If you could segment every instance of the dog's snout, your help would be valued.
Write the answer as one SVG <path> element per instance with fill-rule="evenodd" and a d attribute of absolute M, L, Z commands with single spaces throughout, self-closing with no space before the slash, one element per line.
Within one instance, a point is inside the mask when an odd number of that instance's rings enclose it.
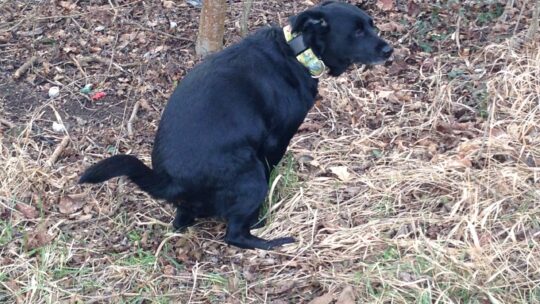
<path fill-rule="evenodd" d="M 392 54 L 394 49 L 388 44 L 385 44 L 381 50 L 382 53 L 385 58 L 389 58 Z"/>

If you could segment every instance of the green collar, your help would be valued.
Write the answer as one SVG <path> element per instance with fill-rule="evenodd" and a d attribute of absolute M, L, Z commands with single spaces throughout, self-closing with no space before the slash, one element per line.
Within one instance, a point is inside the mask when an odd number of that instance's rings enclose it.
<path fill-rule="evenodd" d="M 292 33 L 290 25 L 286 25 L 283 29 L 286 41 L 291 45 L 298 61 L 308 69 L 311 74 L 313 78 L 317 78 L 321 77 L 325 70 L 325 66 L 322 60 L 316 56 L 311 48 L 303 48 L 299 50 L 295 50 L 292 44 L 293 40 L 298 39 L 302 39 L 302 37 L 298 37 L 298 33 Z M 303 46 L 303 40 L 299 43 Z"/>

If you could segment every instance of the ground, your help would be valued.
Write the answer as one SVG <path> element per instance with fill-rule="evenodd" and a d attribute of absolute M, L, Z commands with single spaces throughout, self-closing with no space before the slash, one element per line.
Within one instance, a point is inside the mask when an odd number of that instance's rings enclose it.
<path fill-rule="evenodd" d="M 45 1 L 0 1 L 0 302 L 14 303 L 100 302 L 129 303 L 438 303 L 540 303 L 540 126 L 540 57 L 537 34 L 531 31 L 534 1 L 357 1 L 374 17 L 383 35 L 396 49 L 392 64 L 369 68 L 358 66 L 339 78 L 322 77 L 319 100 L 292 141 L 285 159 L 274 174 L 267 204 L 268 224 L 255 234 L 265 237 L 294 236 L 299 242 L 274 251 L 242 250 L 223 244 L 224 223 L 204 220 L 185 232 L 175 234 L 170 224 L 174 213 L 171 207 L 152 199 L 122 178 L 96 186 L 80 186 L 75 183 L 84 168 L 110 155 L 130 152 L 149 164 L 152 143 L 161 112 L 176 83 L 199 61 L 194 54 L 199 9 L 182 1 L 125 1 L 121 0 Z M 249 22 L 250 31 L 270 23 L 285 25 L 288 17 L 319 1 L 255 1 Z M 241 39 L 239 23 L 242 1 L 229 1 L 225 42 L 227 46 Z M 47 93 L 52 86 L 60 87 L 60 95 L 51 99 Z M 87 83 L 94 86 L 90 95 L 79 92 Z M 92 100 L 96 92 L 106 92 L 104 99 Z M 29 69 L 17 70 L 30 61 Z"/>

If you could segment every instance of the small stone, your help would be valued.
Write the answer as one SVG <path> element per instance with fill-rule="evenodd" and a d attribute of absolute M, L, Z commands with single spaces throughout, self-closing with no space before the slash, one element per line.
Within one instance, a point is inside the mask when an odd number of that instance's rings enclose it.
<path fill-rule="evenodd" d="M 65 126 L 63 124 L 55 122 L 53 122 L 52 127 L 53 130 L 58 133 L 63 132 L 65 130 Z"/>
<path fill-rule="evenodd" d="M 54 98 L 58 97 L 60 92 L 60 88 L 56 86 L 54 86 L 49 89 L 48 94 L 50 98 Z"/>

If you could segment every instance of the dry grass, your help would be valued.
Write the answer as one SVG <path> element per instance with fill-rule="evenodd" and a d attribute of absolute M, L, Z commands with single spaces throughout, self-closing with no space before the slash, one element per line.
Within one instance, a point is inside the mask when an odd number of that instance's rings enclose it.
<path fill-rule="evenodd" d="M 223 224 L 204 221 L 180 235 L 171 230 L 172 209 L 153 200 L 122 180 L 91 188 L 74 185 L 81 168 L 107 154 L 91 137 L 91 130 L 73 129 L 68 146 L 56 163 L 47 167 L 47 162 L 64 136 L 43 130 L 55 143 L 47 145 L 34 134 L 45 107 L 37 108 L 25 125 L 4 132 L 0 149 L 0 302 L 37 303 L 79 302 L 286 303 L 301 303 L 327 293 L 336 299 L 348 285 L 352 287 L 357 303 L 540 303 L 540 126 L 540 54 L 537 43 L 519 41 L 520 31 L 512 39 L 486 47 L 467 59 L 451 58 L 470 65 L 469 78 L 449 78 L 444 65 L 450 64 L 447 54 L 433 55 L 430 67 L 422 68 L 416 85 L 398 84 L 383 67 L 323 81 L 321 88 L 322 104 L 308 115 L 306 129 L 293 138 L 289 156 L 276 173 L 269 201 L 272 221 L 256 234 L 266 237 L 295 236 L 299 242 L 276 252 L 244 251 L 223 245 Z M 148 164 L 149 145 L 120 140 L 112 144 L 122 150 L 135 149 Z M 453 114 L 462 109 L 484 118 L 458 122 Z M 472 109 L 470 98 L 462 94 L 464 86 L 474 83 L 477 109 Z M 125 113 L 121 124 L 113 127 L 118 137 L 124 134 L 129 115 Z"/>

